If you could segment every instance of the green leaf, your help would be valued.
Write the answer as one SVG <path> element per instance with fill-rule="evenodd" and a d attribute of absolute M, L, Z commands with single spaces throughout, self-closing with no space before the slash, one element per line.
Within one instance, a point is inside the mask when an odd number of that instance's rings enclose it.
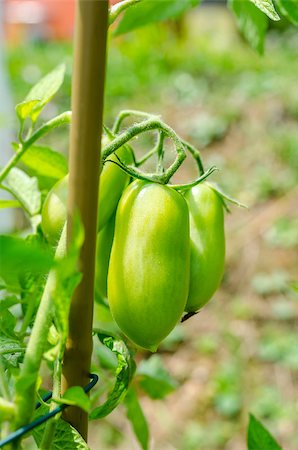
<path fill-rule="evenodd" d="M 63 394 L 63 397 L 59 399 L 59 402 L 70 405 L 74 405 L 79 407 L 88 413 L 90 409 L 90 399 L 86 393 L 84 391 L 82 387 L 78 386 L 74 386 L 70 388 Z"/>
<path fill-rule="evenodd" d="M 140 380 L 140 384 L 142 388 L 151 398 L 156 399 L 163 399 L 167 395 L 172 392 L 177 388 L 178 384 L 170 375 L 163 365 L 161 359 L 158 355 L 154 355 L 147 360 L 142 361 L 139 366 L 136 374 Z"/>
<path fill-rule="evenodd" d="M 30 100 L 19 103 L 15 106 L 17 107 L 15 107 L 17 115 L 21 123 L 24 122 L 25 119 L 32 114 L 34 109 L 39 102 L 40 104 L 40 101 L 38 100 Z"/>
<path fill-rule="evenodd" d="M 281 13 L 291 22 L 295 25 L 298 26 L 298 0 L 275 0 L 276 3 Z"/>
<path fill-rule="evenodd" d="M 42 247 L 39 243 L 9 236 L 0 235 L 0 247 L 1 251 L 0 266 L 0 276 L 5 280 L 8 275 L 12 274 L 16 276 L 19 276 L 28 272 L 43 274 L 48 272 L 54 262 L 52 253 L 50 249 Z"/>
<path fill-rule="evenodd" d="M 250 418 L 247 433 L 247 442 L 248 450 L 282 450 L 282 449 L 273 437 L 265 427 L 250 413 Z"/>
<path fill-rule="evenodd" d="M 130 388 L 127 393 L 124 401 L 126 408 L 126 412 L 128 420 L 130 421 L 133 428 L 135 434 L 143 450 L 147 450 L 149 447 L 149 431 L 148 424 L 138 399 L 136 391 L 134 389 Z"/>
<path fill-rule="evenodd" d="M 264 50 L 264 43 L 266 32 L 268 25 L 268 18 L 252 3 L 248 0 L 229 0 L 228 4 L 233 12 L 238 26 L 243 35 L 250 45 L 261 54 Z"/>
<path fill-rule="evenodd" d="M 59 89 L 63 82 L 65 73 L 65 65 L 61 64 L 48 74 L 39 81 L 30 91 L 22 104 L 17 105 L 17 112 L 19 116 L 18 110 L 22 115 L 22 121 L 29 116 L 34 123 L 36 121 L 40 113 L 44 107 L 52 98 Z M 38 101 L 34 106 L 32 102 L 38 100 Z"/>
<path fill-rule="evenodd" d="M 48 147 L 42 146 L 31 146 L 24 154 L 21 159 L 22 162 L 29 168 L 30 168 L 37 177 L 42 177 L 53 178 L 55 182 L 59 180 L 65 176 L 68 172 L 68 167 L 66 159 L 64 155 L 55 151 Z"/>
<path fill-rule="evenodd" d="M 254 5 L 264 13 L 271 19 L 275 21 L 281 20 L 275 9 L 272 0 L 250 0 Z"/>
<path fill-rule="evenodd" d="M 16 336 L 12 337 L 14 333 L 14 327 L 12 321 L 10 325 L 12 327 L 8 329 L 7 324 L 5 330 L 2 329 L 3 321 L 1 320 L 0 327 L 1 327 L 0 332 L 0 356 L 3 362 L 3 366 L 6 368 L 14 368 L 18 367 L 19 363 L 22 361 L 25 348 L 24 344 L 18 340 Z M 1 311 L 1 319 L 3 317 L 4 321 L 7 317 L 7 314 L 3 314 Z M 5 331 L 5 334 L 2 332 Z"/>
<path fill-rule="evenodd" d="M 21 207 L 21 205 L 19 201 L 15 200 L 4 200 L 0 199 L 0 209 L 11 208 L 17 208 Z"/>
<path fill-rule="evenodd" d="M 7 190 L 19 201 L 30 216 L 34 216 L 40 211 L 41 205 L 41 194 L 38 188 L 38 183 L 36 178 L 28 176 L 25 172 L 17 168 L 12 168 L 3 183 L 3 187 Z"/>
<path fill-rule="evenodd" d="M 177 0 L 167 1 L 145 0 L 142 1 L 127 9 L 115 32 L 116 36 L 122 34 L 151 23 L 175 18 L 179 16 L 187 10 L 199 4 L 201 0 Z"/>
<path fill-rule="evenodd" d="M 51 450 L 59 450 L 63 449 L 72 450 L 90 450 L 87 444 L 81 436 L 70 424 L 60 418 L 57 420 L 57 424 L 53 441 L 51 444 Z M 39 448 L 45 430 L 46 422 L 41 425 L 33 429 L 33 436 L 38 448 Z M 35 414 L 34 419 L 36 419 L 41 416 L 47 414 L 49 410 L 46 406 L 42 405 Z"/>
<path fill-rule="evenodd" d="M 90 415 L 90 419 L 97 419 L 102 418 L 111 413 L 124 398 L 127 392 L 131 380 L 135 371 L 135 364 L 124 342 L 118 338 L 107 334 L 99 331 L 96 333 L 102 344 L 103 344 L 117 355 L 118 365 L 115 373 L 116 377 L 114 386 L 104 403 L 93 410 Z"/>

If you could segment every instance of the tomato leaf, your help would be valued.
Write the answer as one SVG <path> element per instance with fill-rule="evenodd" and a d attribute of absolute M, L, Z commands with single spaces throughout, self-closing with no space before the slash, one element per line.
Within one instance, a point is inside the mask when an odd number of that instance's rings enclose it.
<path fill-rule="evenodd" d="M 65 156 L 60 153 L 55 151 L 48 147 L 42 146 L 31 146 L 24 154 L 21 159 L 24 164 L 33 171 L 33 174 L 39 178 L 44 177 L 53 179 L 53 183 L 58 181 L 65 176 L 68 172 L 68 167 L 67 162 Z"/>
<path fill-rule="evenodd" d="M 59 450 L 63 449 L 72 450 L 90 450 L 90 449 L 85 441 L 81 436 L 70 424 L 59 418 L 57 421 L 57 425 L 55 429 L 55 434 L 52 442 L 51 443 L 51 450 Z M 46 422 L 33 429 L 33 436 L 38 448 L 39 448 L 45 430 Z M 36 419 L 41 416 L 47 414 L 49 410 L 46 406 L 42 405 L 35 414 L 34 419 Z"/>
<path fill-rule="evenodd" d="M 9 275 L 10 273 L 18 275 L 31 272 L 43 274 L 48 272 L 54 262 L 51 250 L 43 247 L 35 241 L 30 241 L 10 236 L 0 235 L 0 246 L 1 250 L 0 267 L 0 276 L 5 280 L 6 275 Z"/>
<path fill-rule="evenodd" d="M 135 371 L 135 363 L 130 354 L 124 342 L 120 339 L 100 331 L 97 331 L 96 333 L 101 343 L 114 353 L 117 355 L 118 365 L 115 373 L 116 377 L 115 383 L 105 402 L 93 410 L 90 415 L 90 419 L 97 419 L 102 418 L 111 413 L 124 398 L 127 392 L 131 380 Z"/>
<path fill-rule="evenodd" d="M 275 0 L 276 3 L 280 12 L 291 22 L 295 25 L 298 26 L 298 0 Z"/>
<path fill-rule="evenodd" d="M 143 0 L 141 2 L 136 4 L 127 10 L 115 31 L 115 35 L 119 35 L 151 23 L 176 18 L 189 9 L 199 4 L 201 0 L 177 0 L 167 1 Z"/>
<path fill-rule="evenodd" d="M 229 0 L 228 4 L 234 15 L 238 26 L 243 35 L 250 45 L 261 54 L 263 53 L 264 49 L 264 43 L 266 32 L 268 25 L 268 18 L 252 3 L 248 0 Z"/>
<path fill-rule="evenodd" d="M 90 408 L 90 399 L 86 393 L 84 391 L 82 387 L 78 386 L 73 386 L 67 390 L 59 400 L 60 403 L 77 406 L 84 410 L 84 411 L 89 412 Z"/>
<path fill-rule="evenodd" d="M 275 21 L 281 20 L 275 9 L 272 0 L 250 0 L 254 5 L 264 13 L 271 19 Z"/>
<path fill-rule="evenodd" d="M 250 413 L 250 418 L 247 433 L 247 442 L 248 450 L 282 450 L 282 449 L 273 437 L 265 427 Z"/>
<path fill-rule="evenodd" d="M 16 105 L 15 109 L 18 117 L 21 123 L 28 117 L 30 117 L 33 113 L 34 108 L 41 102 L 38 100 L 29 100 L 20 103 Z"/>
<path fill-rule="evenodd" d="M 178 384 L 170 375 L 163 365 L 161 359 L 158 355 L 154 355 L 148 359 L 141 362 L 137 370 L 136 375 L 140 380 L 140 385 L 145 392 L 153 399 L 163 399 L 167 395 L 172 392 L 177 388 Z"/>
<path fill-rule="evenodd" d="M 3 187 L 11 193 L 19 202 L 30 216 L 33 216 L 39 213 L 41 206 L 41 194 L 38 188 L 38 183 L 36 178 L 28 176 L 25 172 L 19 169 L 14 167 L 10 171 L 3 183 Z"/>
<path fill-rule="evenodd" d="M 28 117 L 33 121 L 31 122 L 36 122 L 38 117 L 45 105 L 49 102 L 59 89 L 63 82 L 65 73 L 65 65 L 61 64 L 48 74 L 39 81 L 36 85 L 32 87 L 25 99 L 25 101 L 21 103 L 16 106 L 16 111 L 21 123 Z"/>
<path fill-rule="evenodd" d="M 126 411 L 127 417 L 131 424 L 133 428 L 135 434 L 143 450 L 147 450 L 149 447 L 149 429 L 148 424 L 138 399 L 136 391 L 134 389 L 130 388 L 127 393 L 124 402 L 126 407 Z"/>

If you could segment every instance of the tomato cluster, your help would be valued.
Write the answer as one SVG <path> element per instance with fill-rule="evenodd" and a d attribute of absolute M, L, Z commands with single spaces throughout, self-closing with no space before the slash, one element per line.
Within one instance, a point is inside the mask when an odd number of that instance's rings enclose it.
<path fill-rule="evenodd" d="M 225 248 L 224 225 L 224 206 L 223 199 L 214 186 L 205 181 L 190 188 L 182 193 L 168 185 L 138 179 L 130 183 L 130 177 L 115 164 L 105 164 L 101 176 L 99 202 L 99 220 L 97 246 L 95 289 L 99 296 L 107 298 L 111 312 L 118 326 L 128 338 L 138 346 L 155 352 L 159 344 L 171 331 L 180 320 L 184 312 L 196 312 L 210 300 L 219 286 L 224 270 Z M 54 186 L 45 201 L 42 212 L 42 227 L 45 235 L 51 243 L 56 242 L 66 218 L 67 177 Z M 134 159 L 129 147 L 125 146 L 117 150 L 117 157 L 113 154 L 108 158 L 115 162 L 119 159 L 129 165 Z"/>

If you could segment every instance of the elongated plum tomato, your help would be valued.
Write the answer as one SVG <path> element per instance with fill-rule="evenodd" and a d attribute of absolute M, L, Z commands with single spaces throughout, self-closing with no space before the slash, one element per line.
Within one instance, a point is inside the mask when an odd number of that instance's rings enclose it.
<path fill-rule="evenodd" d="M 108 272 L 108 296 L 111 312 L 116 322 L 125 335 L 138 346 L 155 352 L 159 344 L 170 332 L 175 326 L 181 317 L 186 303 L 189 285 L 189 262 L 190 256 L 189 233 L 189 218 L 187 205 L 182 195 L 169 187 L 163 185 L 137 180 L 128 186 L 121 197 L 117 210 L 114 238 Z"/>
<path fill-rule="evenodd" d="M 219 286 L 224 272 L 225 248 L 224 221 L 224 216 L 223 203 L 219 195 L 212 187 L 213 186 L 206 182 L 198 185 L 189 190 L 185 195 L 188 204 L 190 217 L 190 243 L 191 247 L 190 268 L 190 283 L 188 299 L 185 310 L 188 312 L 195 312 L 205 305 L 212 297 Z"/>
<path fill-rule="evenodd" d="M 97 239 L 96 259 L 95 278 L 95 291 L 100 297 L 107 298 L 107 280 L 109 263 L 110 257 L 114 234 L 115 222 L 115 215 L 113 215 L 107 223 L 98 234 Z"/>
<path fill-rule="evenodd" d="M 100 179 L 99 200 L 99 214 L 98 229 L 101 230 L 112 216 L 115 211 L 123 190 L 129 182 L 129 176 L 124 172 L 114 163 L 107 162 L 103 167 Z M 67 175 L 55 185 L 48 194 L 45 200 L 42 210 L 42 228 L 46 237 L 51 244 L 57 243 L 61 233 L 61 231 L 66 219 L 66 202 L 68 186 L 68 175 Z M 116 152 L 121 161 L 127 164 L 133 164 L 133 156 L 130 148 L 126 146 L 121 148 Z M 118 162 L 117 158 L 113 153 L 107 160 Z"/>

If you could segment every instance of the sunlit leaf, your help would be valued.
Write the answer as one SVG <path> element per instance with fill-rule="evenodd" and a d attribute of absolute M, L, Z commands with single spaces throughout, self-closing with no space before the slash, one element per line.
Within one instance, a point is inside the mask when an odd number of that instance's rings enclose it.
<path fill-rule="evenodd" d="M 23 119 L 26 117 L 25 113 L 29 116 L 34 123 L 36 121 L 40 113 L 44 107 L 52 98 L 59 89 L 63 82 L 65 73 L 65 65 L 61 64 L 48 74 L 44 77 L 34 86 L 32 88 L 26 97 L 23 105 L 27 103 L 27 107 L 23 106 L 21 110 L 23 115 L 22 117 Z M 32 106 L 32 101 L 37 101 L 39 102 Z M 31 108 L 28 106 L 31 105 Z"/>
<path fill-rule="evenodd" d="M 122 34 L 151 23 L 162 21 L 168 19 L 176 18 L 189 9 L 199 4 L 201 0 L 178 0 L 166 1 L 146 0 L 142 0 L 141 2 L 134 5 L 126 11 L 115 32 L 116 35 Z"/>
<path fill-rule="evenodd" d="M 3 185 L 22 205 L 28 214 L 31 216 L 37 215 L 40 210 L 41 206 L 41 194 L 38 188 L 37 178 L 28 176 L 25 172 L 19 169 L 14 167 L 10 171 L 3 183 Z"/>
<path fill-rule="evenodd" d="M 21 160 L 26 166 L 32 170 L 37 177 L 43 177 L 52 178 L 55 180 L 54 182 L 58 181 L 68 173 L 68 167 L 66 159 L 64 155 L 55 151 L 48 147 L 40 146 L 31 146 L 24 154 L 21 159 Z"/>

